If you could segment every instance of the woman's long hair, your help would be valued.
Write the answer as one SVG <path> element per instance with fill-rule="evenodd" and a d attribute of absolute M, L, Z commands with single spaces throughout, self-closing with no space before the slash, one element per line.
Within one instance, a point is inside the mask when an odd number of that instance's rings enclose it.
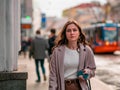
<path fill-rule="evenodd" d="M 87 44 L 88 44 L 86 40 L 85 36 L 81 29 L 81 28 L 78 23 L 74 20 L 70 20 L 68 21 L 67 21 L 63 27 L 62 31 L 59 33 L 55 41 L 55 47 L 53 48 L 63 45 L 67 45 L 68 43 L 68 41 L 66 37 L 66 29 L 68 26 L 68 25 L 72 24 L 76 25 L 79 30 L 80 35 L 79 36 L 77 43 L 77 44 L 79 48 L 79 43 L 81 43 L 85 46 Z"/>

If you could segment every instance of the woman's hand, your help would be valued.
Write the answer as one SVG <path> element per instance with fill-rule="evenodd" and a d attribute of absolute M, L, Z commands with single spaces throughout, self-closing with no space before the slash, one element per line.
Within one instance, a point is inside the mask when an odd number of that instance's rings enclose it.
<path fill-rule="evenodd" d="M 91 70 L 90 72 L 90 69 L 85 69 L 83 70 L 84 74 L 90 74 Z"/>
<path fill-rule="evenodd" d="M 85 80 L 82 75 L 81 75 L 77 78 L 81 81 Z"/>

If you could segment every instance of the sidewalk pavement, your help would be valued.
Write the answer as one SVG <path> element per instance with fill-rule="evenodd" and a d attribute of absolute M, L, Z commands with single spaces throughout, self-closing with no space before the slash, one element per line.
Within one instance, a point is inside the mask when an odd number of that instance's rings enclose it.
<path fill-rule="evenodd" d="M 28 57 L 24 58 L 21 54 L 21 56 L 19 56 L 18 61 L 18 66 L 22 65 L 20 66 L 25 65 L 26 67 L 26 69 L 28 73 L 27 86 L 27 90 L 48 90 L 48 84 L 49 70 L 49 65 L 47 59 L 45 60 L 45 64 L 47 79 L 47 81 L 43 81 L 42 74 L 41 75 L 41 79 L 42 79 L 41 83 L 36 83 L 35 81 L 37 78 L 35 70 L 35 66 L 34 61 L 32 58 L 31 61 Z M 114 90 L 112 87 L 106 84 L 99 80 L 95 77 L 96 78 L 92 78 L 91 81 L 92 90 Z M 40 73 L 42 73 L 41 70 L 40 68 Z"/>

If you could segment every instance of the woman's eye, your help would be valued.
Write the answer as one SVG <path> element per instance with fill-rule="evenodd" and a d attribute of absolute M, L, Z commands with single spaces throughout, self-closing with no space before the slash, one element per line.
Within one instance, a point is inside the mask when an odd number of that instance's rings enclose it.
<path fill-rule="evenodd" d="M 73 29 L 74 32 L 78 30 L 77 29 Z"/>
<path fill-rule="evenodd" d="M 75 32 L 79 30 L 76 29 L 67 29 L 66 32 Z"/>
<path fill-rule="evenodd" d="M 71 32 L 71 30 L 69 29 L 67 29 L 66 32 Z"/>

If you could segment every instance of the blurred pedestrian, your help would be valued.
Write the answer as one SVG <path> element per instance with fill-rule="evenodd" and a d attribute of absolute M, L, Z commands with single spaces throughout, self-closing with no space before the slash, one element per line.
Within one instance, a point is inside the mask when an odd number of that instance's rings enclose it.
<path fill-rule="evenodd" d="M 53 48 L 55 44 L 54 40 L 55 42 L 56 36 L 56 29 L 52 28 L 50 31 L 49 40 L 48 38 L 49 45 L 49 49 L 48 52 L 50 56 L 52 53 L 52 48 Z"/>
<path fill-rule="evenodd" d="M 40 82 L 41 80 L 39 69 L 39 65 L 40 63 L 43 75 L 44 81 L 46 81 L 46 74 L 44 65 L 44 61 L 46 57 L 46 55 L 45 51 L 48 50 L 49 47 L 48 42 L 48 41 L 41 36 L 41 34 L 40 30 L 37 30 L 36 33 L 36 37 L 32 40 L 30 49 L 31 53 L 31 54 L 35 60 L 36 72 L 38 79 L 37 78 L 36 82 Z"/>
<path fill-rule="evenodd" d="M 29 58 L 32 58 L 32 53 L 30 47 L 31 49 L 32 37 L 29 37 L 28 42 L 28 48 L 29 54 Z"/>
<path fill-rule="evenodd" d="M 49 90 L 88 90 L 88 89 L 87 85 L 86 80 L 88 80 L 95 75 L 95 71 L 96 67 L 94 59 L 94 55 L 91 49 L 88 45 L 86 41 L 85 35 L 84 34 L 81 29 L 81 28 L 75 20 L 69 20 L 64 26 L 61 32 L 56 39 L 56 43 L 55 47 L 51 56 L 50 65 L 50 69 L 49 86 Z"/>
<path fill-rule="evenodd" d="M 21 50 L 19 51 L 19 55 L 23 54 L 25 59 L 26 57 L 28 48 L 28 44 L 27 37 L 22 37 L 21 42 Z"/>

